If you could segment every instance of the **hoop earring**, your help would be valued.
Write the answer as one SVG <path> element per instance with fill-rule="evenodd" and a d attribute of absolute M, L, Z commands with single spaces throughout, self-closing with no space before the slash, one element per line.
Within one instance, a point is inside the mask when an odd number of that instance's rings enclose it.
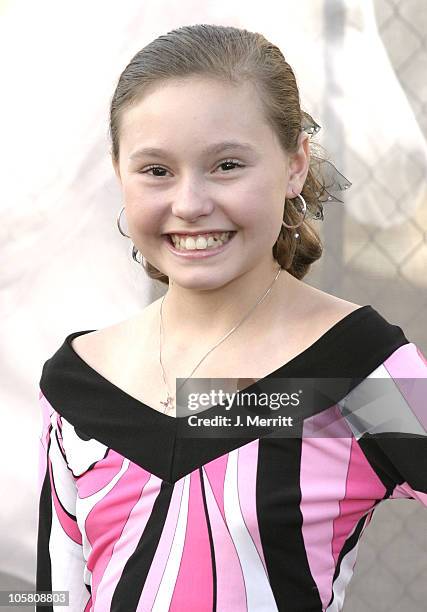
<path fill-rule="evenodd" d="M 138 259 L 138 255 L 139 251 L 136 248 L 134 244 L 132 244 L 132 258 L 135 262 L 144 267 L 144 255 L 143 257 L 141 253 L 141 259 Z M 123 232 L 121 228 L 120 223 L 121 216 L 125 208 L 123 205 L 117 217 L 117 224 L 119 231 L 122 235 L 126 237 L 131 238 L 131 237 Z"/>
<path fill-rule="evenodd" d="M 117 217 L 117 225 L 120 233 L 124 236 L 130 238 L 130 236 L 129 236 L 123 232 L 120 225 L 120 221 L 121 215 L 125 208 L 123 205 Z"/>
<path fill-rule="evenodd" d="M 136 249 L 135 245 L 132 245 L 132 259 L 137 263 L 140 265 L 144 266 L 144 256 L 140 253 L 138 249 Z M 141 259 L 138 259 L 137 255 L 138 255 L 139 252 L 141 256 Z"/>
<path fill-rule="evenodd" d="M 293 225 L 289 225 L 282 221 L 282 226 L 286 228 L 293 229 L 301 226 L 303 223 L 305 219 L 307 211 L 307 207 L 306 202 L 302 195 L 300 194 L 299 194 L 295 197 L 299 197 L 301 199 L 303 206 L 303 217 L 300 223 Z M 296 239 L 300 236 L 298 232 L 297 232 L 293 235 Z M 286 200 L 285 203 L 286 205 Z"/>

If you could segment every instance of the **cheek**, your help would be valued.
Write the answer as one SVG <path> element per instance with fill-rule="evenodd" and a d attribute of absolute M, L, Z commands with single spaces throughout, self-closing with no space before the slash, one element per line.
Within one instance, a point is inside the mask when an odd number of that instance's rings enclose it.
<path fill-rule="evenodd" d="M 245 205 L 239 215 L 239 219 L 243 227 L 247 226 L 249 231 L 258 233 L 262 227 L 263 233 L 270 233 L 280 222 L 283 217 L 283 206 L 281 200 L 277 196 L 265 192 L 257 194 L 253 194 L 245 200 Z"/>
<path fill-rule="evenodd" d="M 143 195 L 136 185 L 128 185 L 126 189 L 123 193 L 124 203 L 126 207 L 126 216 L 129 229 L 136 235 L 152 234 L 160 233 L 161 223 L 162 208 L 161 204 L 156 203 L 156 200 Z"/>
<path fill-rule="evenodd" d="M 246 200 L 246 207 L 244 216 L 240 216 L 236 221 L 245 231 L 246 237 L 251 240 L 252 244 L 259 244 L 262 249 L 267 244 L 274 245 L 278 237 L 281 227 L 281 222 L 283 218 L 284 205 L 281 201 L 277 194 L 270 194 L 265 191 L 261 194 L 252 194 L 250 199 Z"/>
<path fill-rule="evenodd" d="M 161 233 L 160 214 L 153 208 L 148 206 L 136 205 L 134 206 L 127 204 L 127 217 L 129 230 L 136 238 L 137 236 L 144 237 L 151 237 Z"/>

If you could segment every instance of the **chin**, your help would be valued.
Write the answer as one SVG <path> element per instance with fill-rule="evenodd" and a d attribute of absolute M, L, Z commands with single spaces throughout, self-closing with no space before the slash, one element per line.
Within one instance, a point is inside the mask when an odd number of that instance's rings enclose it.
<path fill-rule="evenodd" d="M 200 268 L 199 270 L 189 270 L 188 273 L 182 272 L 184 273 L 169 276 L 169 283 L 172 283 L 186 289 L 211 290 L 219 289 L 236 278 L 234 275 L 225 275 L 224 271 L 220 269 L 219 273 Z"/>

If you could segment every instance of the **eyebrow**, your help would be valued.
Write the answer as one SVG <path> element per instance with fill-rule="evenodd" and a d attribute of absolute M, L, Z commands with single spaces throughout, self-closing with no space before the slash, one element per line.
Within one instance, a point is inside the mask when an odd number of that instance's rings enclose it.
<path fill-rule="evenodd" d="M 220 153 L 220 152 L 232 149 L 253 152 L 255 152 L 253 146 L 249 143 L 237 141 L 223 141 L 210 145 L 202 150 L 202 153 L 207 155 Z M 145 147 L 137 150 L 129 156 L 129 160 L 135 160 L 145 155 L 162 156 L 167 156 L 167 151 L 161 148 L 149 147 Z"/>

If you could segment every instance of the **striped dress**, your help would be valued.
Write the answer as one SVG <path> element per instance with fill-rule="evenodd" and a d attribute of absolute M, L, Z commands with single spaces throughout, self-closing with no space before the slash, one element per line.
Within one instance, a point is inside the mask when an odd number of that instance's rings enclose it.
<path fill-rule="evenodd" d="M 344 317 L 302 353 L 245 390 L 259 393 L 259 383 L 276 383 L 275 390 L 281 390 L 292 379 L 311 386 L 307 401 L 293 408 L 294 427 L 274 426 L 246 431 L 244 437 L 208 433 L 203 437 L 189 436 L 186 416 L 167 416 L 126 393 L 87 364 L 71 347 L 72 339 L 91 330 L 73 332 L 43 365 L 39 394 L 43 425 L 40 439 L 37 561 L 36 590 L 69 590 L 69 612 L 179 612 L 337 612 L 342 610 L 346 590 L 353 573 L 360 539 L 377 506 L 385 500 L 414 499 L 427 507 L 427 446 L 426 442 L 427 362 L 420 349 L 406 338 L 401 328 L 388 322 L 369 304 Z M 225 415 L 223 405 L 207 407 L 202 416 Z M 44 611 L 65 609 L 54 606 L 35 608 Z"/>

